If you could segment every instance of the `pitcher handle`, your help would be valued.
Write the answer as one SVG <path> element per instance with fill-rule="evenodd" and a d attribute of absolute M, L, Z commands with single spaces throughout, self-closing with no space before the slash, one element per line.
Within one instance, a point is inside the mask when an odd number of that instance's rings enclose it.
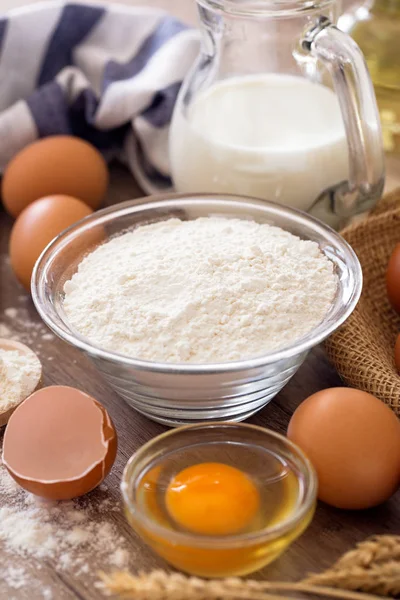
<path fill-rule="evenodd" d="M 324 63 L 330 72 L 339 101 L 348 141 L 349 157 L 349 181 L 343 182 L 330 191 L 331 197 L 331 210 L 340 217 L 344 218 L 371 209 L 382 195 L 384 184 L 384 156 L 380 120 L 374 90 L 366 63 L 361 50 L 351 37 L 337 28 L 325 17 L 319 17 L 318 21 L 306 32 L 302 40 L 303 51 L 309 52 Z"/>

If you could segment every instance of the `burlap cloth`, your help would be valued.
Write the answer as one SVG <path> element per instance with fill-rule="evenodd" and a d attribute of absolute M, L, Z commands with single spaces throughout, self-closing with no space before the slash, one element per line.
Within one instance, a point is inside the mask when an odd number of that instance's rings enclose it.
<path fill-rule="evenodd" d="M 362 296 L 354 312 L 343 326 L 325 342 L 327 353 L 342 378 L 348 385 L 371 393 L 382 400 L 400 416 L 400 378 L 394 363 L 394 346 L 397 335 L 400 331 L 400 319 L 389 303 L 386 292 L 385 274 L 389 258 L 395 246 L 400 240 L 400 188 L 382 199 L 370 216 L 357 224 L 348 227 L 341 232 L 343 236 L 351 245 L 357 254 L 363 269 L 364 282 Z"/>

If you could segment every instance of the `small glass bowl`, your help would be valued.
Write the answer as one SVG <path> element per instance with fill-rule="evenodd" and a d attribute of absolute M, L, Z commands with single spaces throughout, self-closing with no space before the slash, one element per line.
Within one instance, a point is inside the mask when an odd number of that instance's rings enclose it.
<path fill-rule="evenodd" d="M 294 375 L 311 349 L 335 331 L 349 316 L 355 308 L 362 289 L 362 271 L 355 252 L 338 233 L 305 213 L 271 202 L 237 196 L 204 194 L 192 195 L 175 194 L 122 203 L 97 212 L 65 230 L 48 245 L 37 262 L 32 277 L 32 298 L 40 316 L 52 331 L 62 339 L 83 351 L 93 361 L 99 372 L 116 392 L 138 411 L 156 421 L 172 426 L 208 421 L 240 421 L 246 419 L 266 405 Z M 168 219 L 173 217 L 188 220 L 208 216 L 245 219 L 277 226 L 303 239 L 315 241 L 321 250 L 332 262 L 338 278 L 338 288 L 331 307 L 323 320 L 306 335 L 289 346 L 260 356 L 233 362 L 225 362 L 204 364 L 181 364 L 150 362 L 112 352 L 97 346 L 84 337 L 71 326 L 63 308 L 64 284 L 72 277 L 85 255 L 110 238 L 141 225 Z"/>
<path fill-rule="evenodd" d="M 306 529 L 314 514 L 317 490 L 317 479 L 312 465 L 300 449 L 286 438 L 270 430 L 246 424 L 224 423 L 211 424 L 202 423 L 172 430 L 155 438 L 140 448 L 128 461 L 123 474 L 121 487 L 127 518 L 132 527 L 156 553 L 176 568 L 193 575 L 214 578 L 246 575 L 263 567 L 275 559 Z M 277 480 L 272 467 L 279 462 L 282 466 L 281 478 L 289 478 L 287 483 L 296 482 L 285 488 L 291 491 L 291 502 L 285 502 L 286 494 L 275 498 L 282 498 L 274 518 L 268 521 L 268 525 L 247 532 L 221 536 L 204 535 L 173 527 L 157 501 L 166 488 L 165 482 L 159 483 L 165 473 L 177 472 L 189 466 L 205 462 L 224 463 L 243 471 L 259 484 L 265 483 L 265 473 L 269 473 L 267 482 L 274 484 Z M 272 496 L 268 493 L 261 496 L 261 511 L 268 511 Z M 271 466 L 265 469 L 265 459 L 271 459 Z"/>

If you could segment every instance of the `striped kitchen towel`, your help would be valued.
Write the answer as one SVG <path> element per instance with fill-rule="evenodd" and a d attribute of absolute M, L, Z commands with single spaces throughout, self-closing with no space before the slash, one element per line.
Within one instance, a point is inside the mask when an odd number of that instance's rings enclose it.
<path fill-rule="evenodd" d="M 99 148 L 107 159 L 117 157 L 126 163 L 146 193 L 156 193 L 170 188 L 168 152 L 168 130 L 174 104 L 182 81 L 199 51 L 199 34 L 165 12 L 147 7 L 110 6 L 56 2 L 51 1 L 12 11 L 0 19 L 0 170 L 24 146 L 41 137 L 58 134 L 69 134 L 84 138 Z"/>

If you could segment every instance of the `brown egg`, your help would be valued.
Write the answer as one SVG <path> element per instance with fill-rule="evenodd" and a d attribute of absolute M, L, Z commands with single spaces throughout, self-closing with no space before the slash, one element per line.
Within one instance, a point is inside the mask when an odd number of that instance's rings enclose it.
<path fill-rule="evenodd" d="M 400 373 L 400 333 L 397 337 L 395 345 L 394 352 L 395 365 L 399 373 Z"/>
<path fill-rule="evenodd" d="M 49 242 L 63 230 L 93 212 L 88 206 L 78 199 L 66 196 L 50 196 L 36 201 L 27 207 L 16 220 L 12 229 L 9 245 L 9 249 L 11 265 L 17 277 L 27 290 L 29 290 L 32 272 L 36 261 Z"/>
<path fill-rule="evenodd" d="M 385 404 L 366 392 L 348 388 L 331 388 L 319 392 L 306 399 L 295 411 L 290 421 L 287 436 L 306 453 L 316 469 L 319 481 L 319 498 L 325 502 L 338 508 L 351 509 L 362 509 L 377 505 L 388 499 L 400 485 L 400 422 L 395 415 Z"/>
<path fill-rule="evenodd" d="M 6 429 L 3 445 L 3 461 L 10 474 L 21 487 L 34 494 L 51 500 L 67 500 L 86 494 L 100 484 L 108 474 L 115 460 L 117 449 L 117 436 L 112 422 L 105 408 L 93 398 L 77 389 L 64 386 L 51 386 L 37 391 L 21 404 L 12 415 Z"/>
<path fill-rule="evenodd" d="M 101 155 L 93 146 L 78 138 L 70 136 L 52 136 L 40 140 L 26 147 L 11 160 L 4 173 L 2 184 L 2 197 L 5 208 L 12 216 L 16 217 L 31 203 L 46 196 L 55 195 L 65 195 L 79 198 L 94 209 L 98 208 L 106 192 L 109 177 L 106 163 Z"/>
<path fill-rule="evenodd" d="M 400 243 L 396 245 L 396 246 L 390 258 L 387 269 L 386 274 L 386 282 L 387 294 L 390 302 L 395 310 L 400 314 Z"/>

